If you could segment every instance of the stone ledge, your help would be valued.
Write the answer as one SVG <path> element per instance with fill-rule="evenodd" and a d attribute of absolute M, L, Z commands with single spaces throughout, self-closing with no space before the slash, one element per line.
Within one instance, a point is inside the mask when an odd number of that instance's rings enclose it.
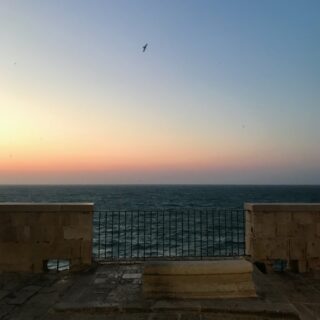
<path fill-rule="evenodd" d="M 252 273 L 253 268 L 251 263 L 242 259 L 237 260 L 198 261 L 162 261 L 146 262 L 144 269 L 144 275 L 209 275 L 224 274 L 222 275 L 231 274 Z"/>
<path fill-rule="evenodd" d="M 274 213 L 283 212 L 310 212 L 319 211 L 320 214 L 320 203 L 245 203 L 244 206 L 245 210 L 248 210 L 256 212 L 270 212 Z"/>
<path fill-rule="evenodd" d="M 0 205 L 0 213 L 4 213 L 13 212 L 19 213 L 42 212 L 46 213 L 55 212 L 73 212 L 75 211 L 85 213 L 89 213 L 93 212 L 94 207 L 94 203 L 32 203 L 34 202 L 28 203 L 21 203 L 13 202 L 15 203 L 7 202 L 2 202 Z"/>

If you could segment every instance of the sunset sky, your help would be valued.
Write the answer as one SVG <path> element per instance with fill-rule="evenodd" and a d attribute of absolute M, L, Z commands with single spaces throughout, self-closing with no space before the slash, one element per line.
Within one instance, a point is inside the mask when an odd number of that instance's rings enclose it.
<path fill-rule="evenodd" d="M 1 0 L 0 5 L 0 184 L 173 183 L 238 184 L 320 184 L 320 1 L 270 0 L 228 0 L 224 1 L 204 0 L 144 0 L 59 1 Z M 142 45 L 149 44 L 146 52 L 142 53 Z"/>

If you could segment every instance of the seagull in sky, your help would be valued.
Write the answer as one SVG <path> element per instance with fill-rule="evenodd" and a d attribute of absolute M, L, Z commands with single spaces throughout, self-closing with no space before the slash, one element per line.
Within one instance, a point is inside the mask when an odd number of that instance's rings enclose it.
<path fill-rule="evenodd" d="M 144 52 L 145 52 L 148 45 L 148 43 L 147 43 L 142 47 L 143 51 Z"/>

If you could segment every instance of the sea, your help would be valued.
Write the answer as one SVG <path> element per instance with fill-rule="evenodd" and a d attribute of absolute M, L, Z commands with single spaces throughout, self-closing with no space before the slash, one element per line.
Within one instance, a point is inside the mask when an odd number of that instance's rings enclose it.
<path fill-rule="evenodd" d="M 0 202 L 94 202 L 96 210 L 137 210 L 186 208 L 243 208 L 244 202 L 320 202 L 320 185 L 9 185 L 0 185 Z"/>

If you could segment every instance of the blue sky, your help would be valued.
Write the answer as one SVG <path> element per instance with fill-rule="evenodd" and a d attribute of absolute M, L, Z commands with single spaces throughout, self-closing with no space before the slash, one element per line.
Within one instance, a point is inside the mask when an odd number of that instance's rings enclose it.
<path fill-rule="evenodd" d="M 0 2 L 0 38 L 2 45 L 0 56 L 0 144 L 0 169 L 3 183 L 283 183 L 320 183 L 320 130 L 318 124 L 320 116 L 320 41 L 320 1 L 177 1 L 7 1 Z M 145 54 L 141 50 L 146 41 L 149 45 Z"/>

